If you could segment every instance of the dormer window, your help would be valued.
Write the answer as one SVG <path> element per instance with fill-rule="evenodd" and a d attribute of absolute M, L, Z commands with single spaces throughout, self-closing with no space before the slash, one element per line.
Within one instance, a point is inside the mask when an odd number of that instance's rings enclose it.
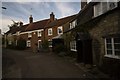
<path fill-rule="evenodd" d="M 51 36 L 52 34 L 52 28 L 49 28 L 48 31 L 48 36 Z"/>
<path fill-rule="evenodd" d="M 41 37 L 42 35 L 42 31 L 38 31 L 38 37 Z"/>
<path fill-rule="evenodd" d="M 96 17 L 104 13 L 117 7 L 117 1 L 115 2 L 111 2 L 107 1 L 109 2 L 99 2 L 98 4 L 94 5 L 94 17 Z"/>
<path fill-rule="evenodd" d="M 28 38 L 32 37 L 32 33 L 28 33 Z"/>
<path fill-rule="evenodd" d="M 77 20 L 74 20 L 74 21 L 70 23 L 70 29 L 75 28 L 75 27 L 77 24 Z"/>
<path fill-rule="evenodd" d="M 58 34 L 63 34 L 63 30 L 62 26 L 58 27 L 57 30 Z"/>

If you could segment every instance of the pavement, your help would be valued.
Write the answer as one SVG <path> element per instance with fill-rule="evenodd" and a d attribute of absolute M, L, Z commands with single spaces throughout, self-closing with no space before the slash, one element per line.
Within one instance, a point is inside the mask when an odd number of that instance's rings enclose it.
<path fill-rule="evenodd" d="M 30 51 L 26 50 L 20 51 L 16 50 L 4 49 L 2 51 L 3 57 L 8 57 L 12 59 L 14 63 L 7 67 L 7 68 L 3 66 L 3 70 L 4 74 L 2 75 L 4 79 L 5 78 L 78 78 L 86 80 L 98 80 L 107 79 L 107 80 L 110 78 L 105 74 L 104 74 L 98 70 L 97 69 L 92 73 L 91 69 L 89 69 L 84 66 L 82 66 L 82 64 L 75 63 L 74 60 L 70 60 L 71 58 L 60 57 L 51 52 L 47 53 L 40 52 L 38 53 L 34 53 Z M 7 64 L 6 63 L 3 59 L 3 64 Z M 6 71 L 8 72 L 5 72 Z"/>

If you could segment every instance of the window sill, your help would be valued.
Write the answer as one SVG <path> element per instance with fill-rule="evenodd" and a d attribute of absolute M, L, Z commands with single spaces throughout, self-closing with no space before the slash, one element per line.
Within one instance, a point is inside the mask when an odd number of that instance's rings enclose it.
<path fill-rule="evenodd" d="M 76 52 L 78 51 L 74 49 L 73 49 L 70 50 Z"/>
<path fill-rule="evenodd" d="M 104 55 L 104 57 L 112 58 L 116 59 L 120 59 L 120 56 L 116 56 L 110 55 Z"/>
<path fill-rule="evenodd" d="M 49 35 L 47 36 L 51 36 L 53 35 Z"/>

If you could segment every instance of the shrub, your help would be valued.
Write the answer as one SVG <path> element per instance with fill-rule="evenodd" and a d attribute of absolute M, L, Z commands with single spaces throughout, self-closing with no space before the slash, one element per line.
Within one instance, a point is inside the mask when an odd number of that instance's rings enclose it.
<path fill-rule="evenodd" d="M 47 50 L 49 49 L 49 43 L 46 39 L 42 44 L 42 49 Z"/>
<path fill-rule="evenodd" d="M 54 52 L 57 53 L 64 52 L 65 51 L 64 46 L 63 44 L 59 44 L 55 46 L 54 47 Z"/>

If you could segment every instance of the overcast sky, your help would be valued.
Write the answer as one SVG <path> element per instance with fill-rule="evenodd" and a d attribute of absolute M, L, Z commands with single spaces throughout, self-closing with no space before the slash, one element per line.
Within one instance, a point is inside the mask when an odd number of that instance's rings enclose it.
<path fill-rule="evenodd" d="M 9 28 L 7 26 L 11 24 L 12 24 L 12 20 L 17 21 L 21 21 L 25 24 L 29 23 L 28 19 L 31 14 L 32 14 L 34 21 L 40 21 L 38 20 L 48 19 L 50 17 L 50 13 L 52 12 L 56 15 L 54 16 L 59 19 L 60 18 L 76 14 L 80 11 L 80 2 L 2 2 L 2 6 L 8 8 L 6 9 L 2 9 L 2 19 L 1 17 L 2 23 L 2 32 L 5 32 L 9 30 Z"/>

